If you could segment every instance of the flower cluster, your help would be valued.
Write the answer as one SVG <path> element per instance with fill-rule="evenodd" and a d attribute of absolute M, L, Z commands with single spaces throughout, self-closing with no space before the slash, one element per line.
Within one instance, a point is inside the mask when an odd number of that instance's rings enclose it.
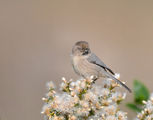
<path fill-rule="evenodd" d="M 102 84 L 96 85 L 94 81 L 92 76 L 90 79 L 80 79 L 76 81 L 70 80 L 68 81 L 64 78 L 62 79 L 63 81 L 61 85 L 61 90 L 64 92 L 60 93 L 55 93 L 55 88 L 52 82 L 48 82 L 48 92 L 44 98 L 41 99 L 45 102 L 45 103 L 42 110 L 42 114 L 44 114 L 45 120 L 127 120 L 127 114 L 119 109 L 118 105 L 121 101 L 125 99 L 126 95 L 125 93 L 117 92 L 115 88 L 120 86 L 115 81 L 108 78 L 105 79 Z"/>
<path fill-rule="evenodd" d="M 152 93 L 149 100 L 148 101 L 144 101 L 142 102 L 146 105 L 144 105 L 144 109 L 139 113 L 138 114 L 136 120 L 153 120 L 153 93 Z"/>

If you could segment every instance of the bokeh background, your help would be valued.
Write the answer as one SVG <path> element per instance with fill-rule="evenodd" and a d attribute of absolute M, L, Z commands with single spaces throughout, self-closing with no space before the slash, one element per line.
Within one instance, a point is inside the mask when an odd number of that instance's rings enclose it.
<path fill-rule="evenodd" d="M 41 99 L 47 91 L 45 86 L 46 82 L 51 80 L 55 81 L 58 87 L 62 77 L 77 79 L 78 77 L 73 71 L 70 61 L 70 55 L 73 44 L 77 41 L 82 40 L 88 41 L 92 50 L 111 68 L 116 72 L 121 74 L 121 79 L 125 81 L 130 88 L 132 88 L 133 79 L 138 79 L 145 83 L 149 90 L 153 92 L 153 22 L 153 0 L 0 0 L 0 120 L 42 120 L 40 113 L 43 103 Z M 128 111 L 128 115 L 131 119 L 135 114 L 122 105 L 124 111 Z M 131 101 L 133 96 L 129 92 L 126 101 Z"/>

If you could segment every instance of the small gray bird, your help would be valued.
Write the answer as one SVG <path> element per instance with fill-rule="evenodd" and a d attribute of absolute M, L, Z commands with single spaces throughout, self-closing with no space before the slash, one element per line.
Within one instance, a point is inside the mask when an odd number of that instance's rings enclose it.
<path fill-rule="evenodd" d="M 74 70 L 78 75 L 83 77 L 86 78 L 91 78 L 89 77 L 94 76 L 95 80 L 101 77 L 106 77 L 110 78 L 114 80 L 118 83 L 125 87 L 130 93 L 131 91 L 131 89 L 130 89 L 123 83 L 119 80 L 114 77 L 114 72 L 103 63 L 94 53 L 92 53 L 89 47 L 89 44 L 85 41 L 78 41 L 80 42 L 76 42 L 72 49 L 72 63 Z"/>

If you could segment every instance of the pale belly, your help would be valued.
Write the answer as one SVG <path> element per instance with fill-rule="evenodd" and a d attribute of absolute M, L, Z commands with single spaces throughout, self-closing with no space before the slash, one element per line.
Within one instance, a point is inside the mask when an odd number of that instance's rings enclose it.
<path fill-rule="evenodd" d="M 102 70 L 101 72 L 102 68 L 94 64 L 88 62 L 86 58 L 76 57 L 75 56 L 72 60 L 73 67 L 75 72 L 79 75 L 85 78 L 88 78 L 92 76 L 95 76 L 99 78 L 101 75 L 102 77 Z"/>

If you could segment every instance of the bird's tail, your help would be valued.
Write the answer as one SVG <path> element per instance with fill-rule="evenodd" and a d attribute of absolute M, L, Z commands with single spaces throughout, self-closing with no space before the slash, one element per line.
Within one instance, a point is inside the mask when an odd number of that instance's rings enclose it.
<path fill-rule="evenodd" d="M 129 88 L 123 83 L 119 80 L 117 79 L 113 76 L 106 72 L 107 76 L 112 79 L 116 81 L 117 83 L 121 85 L 125 88 L 131 93 L 133 91 Z"/>

